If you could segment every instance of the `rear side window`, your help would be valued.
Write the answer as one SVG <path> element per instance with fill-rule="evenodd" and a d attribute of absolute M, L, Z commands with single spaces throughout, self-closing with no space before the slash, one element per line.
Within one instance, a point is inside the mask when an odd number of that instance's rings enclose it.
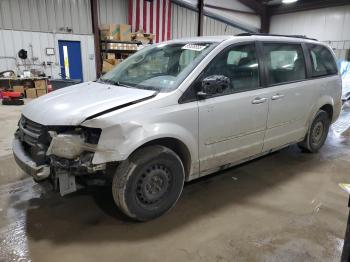
<path fill-rule="evenodd" d="M 333 57 L 330 51 L 326 47 L 318 45 L 308 45 L 310 55 L 312 76 L 317 77 L 331 75 L 337 74 L 337 67 Z"/>
<path fill-rule="evenodd" d="M 286 83 L 301 80 L 306 79 L 306 70 L 302 47 L 298 44 L 276 43 L 266 44 L 265 42 L 264 46 L 265 60 L 267 65 L 268 71 L 268 82 L 270 85 L 282 83 Z"/>

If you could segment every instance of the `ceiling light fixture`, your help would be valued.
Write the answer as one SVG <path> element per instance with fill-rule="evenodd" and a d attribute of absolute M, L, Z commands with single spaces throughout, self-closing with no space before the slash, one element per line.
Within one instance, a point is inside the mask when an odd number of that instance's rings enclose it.
<path fill-rule="evenodd" d="M 282 0 L 283 5 L 284 4 L 288 4 L 293 3 L 299 1 L 297 0 Z"/>

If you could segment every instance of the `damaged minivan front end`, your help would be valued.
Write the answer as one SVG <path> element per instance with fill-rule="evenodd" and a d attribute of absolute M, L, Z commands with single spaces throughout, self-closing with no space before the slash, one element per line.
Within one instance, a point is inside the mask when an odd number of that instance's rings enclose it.
<path fill-rule="evenodd" d="M 92 160 L 97 148 L 98 141 L 101 133 L 101 129 L 80 126 L 76 127 L 68 126 L 45 126 L 34 122 L 22 115 L 18 125 L 18 129 L 15 134 L 15 138 L 13 144 L 13 148 L 15 159 L 19 166 L 37 181 L 42 181 L 49 178 L 57 190 L 63 195 L 76 191 L 75 176 L 94 174 L 98 172 L 104 172 L 106 168 L 106 164 L 93 164 Z"/>
<path fill-rule="evenodd" d="M 76 191 L 77 187 L 76 182 L 101 184 L 109 181 L 106 175 L 107 165 L 114 165 L 118 160 L 114 152 L 117 148 L 110 148 L 109 143 L 116 136 L 115 131 L 111 133 L 107 130 L 108 135 L 102 135 L 103 126 L 89 126 L 90 121 L 109 113 L 117 113 L 122 109 L 126 108 L 152 98 L 158 93 L 153 90 L 141 90 L 95 82 L 89 82 L 56 91 L 36 99 L 30 103 L 23 109 L 13 143 L 13 152 L 16 161 L 23 171 L 32 176 L 36 182 L 47 180 L 51 182 L 56 190 L 63 195 Z M 102 136 L 105 141 L 99 143 Z"/>

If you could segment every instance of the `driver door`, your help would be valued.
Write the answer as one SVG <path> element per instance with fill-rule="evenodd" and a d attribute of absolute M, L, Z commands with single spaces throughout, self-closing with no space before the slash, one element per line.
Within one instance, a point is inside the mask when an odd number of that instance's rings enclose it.
<path fill-rule="evenodd" d="M 198 101 L 199 111 L 199 150 L 200 170 L 202 174 L 208 171 L 230 163 L 238 162 L 251 156 L 261 153 L 262 151 L 268 111 L 268 92 L 260 87 L 260 70 L 257 56 L 255 43 L 246 43 L 229 47 L 220 53 L 208 66 L 203 72 L 196 85 L 197 87 L 201 85 L 202 80 L 213 75 L 224 75 L 230 79 L 231 85 L 220 93 L 216 93 Z"/>

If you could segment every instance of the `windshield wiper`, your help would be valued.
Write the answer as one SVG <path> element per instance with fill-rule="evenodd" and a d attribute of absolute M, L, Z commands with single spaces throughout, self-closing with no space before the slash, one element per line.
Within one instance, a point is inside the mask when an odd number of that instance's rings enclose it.
<path fill-rule="evenodd" d="M 100 82 L 113 85 L 126 87 L 128 88 L 132 88 L 132 86 L 125 84 L 119 81 L 115 81 L 111 79 L 103 79 L 101 78 L 97 81 Z"/>
<path fill-rule="evenodd" d="M 115 85 L 116 83 L 116 82 L 110 79 L 105 79 L 99 78 L 97 82 L 108 84 L 110 84 Z"/>
<path fill-rule="evenodd" d="M 150 90 L 159 92 L 160 90 L 159 88 L 152 86 L 141 85 L 137 85 L 136 87 L 135 85 L 135 88 L 147 90 Z"/>
<path fill-rule="evenodd" d="M 126 84 L 119 81 L 115 82 L 116 84 L 117 85 L 129 88 L 135 88 L 133 86 L 129 85 Z"/>

